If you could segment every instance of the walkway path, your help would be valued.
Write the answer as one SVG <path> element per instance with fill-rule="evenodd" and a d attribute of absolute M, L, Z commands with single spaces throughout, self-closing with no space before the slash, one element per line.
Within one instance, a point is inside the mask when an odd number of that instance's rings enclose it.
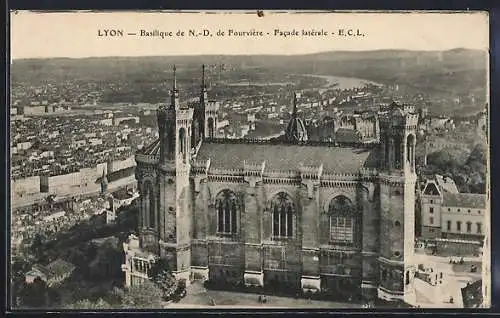
<path fill-rule="evenodd" d="M 268 303 L 262 304 L 258 302 L 258 294 L 245 293 L 213 290 L 207 290 L 199 283 L 197 282 L 192 284 L 188 287 L 187 296 L 178 303 L 169 303 L 165 308 L 254 308 L 320 308 L 324 309 L 333 308 L 360 308 L 361 304 L 351 303 L 346 303 L 335 301 L 326 301 L 310 300 L 299 298 L 288 297 L 266 296 Z M 215 306 L 211 305 L 213 299 Z"/>

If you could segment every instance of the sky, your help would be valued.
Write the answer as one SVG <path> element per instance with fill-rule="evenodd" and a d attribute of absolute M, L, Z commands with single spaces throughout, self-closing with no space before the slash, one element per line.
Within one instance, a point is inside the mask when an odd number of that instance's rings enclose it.
<path fill-rule="evenodd" d="M 217 12 L 217 14 L 188 12 L 112 12 L 102 13 L 90 12 L 38 13 L 26 11 L 11 13 L 11 59 L 66 57 L 74 58 L 112 56 L 214 55 L 231 54 L 303 54 L 328 51 L 357 51 L 387 49 L 426 50 L 443 50 L 462 48 L 489 50 L 489 27 L 488 16 L 486 12 L 450 13 L 325 13 L 264 12 L 264 17 L 258 17 L 255 12 Z M 339 29 L 357 29 L 365 36 L 347 37 L 334 36 L 318 37 L 294 36 L 289 37 L 273 36 L 275 28 L 285 31 L 295 30 L 299 31 L 312 29 L 338 33 Z M 140 30 L 171 32 L 208 29 L 213 37 L 182 37 L 174 36 L 163 39 L 156 37 L 143 37 L 126 33 L 140 34 Z M 264 37 L 240 36 L 226 36 L 229 29 L 240 31 L 263 31 Z M 99 32 L 103 34 L 105 29 L 123 30 L 125 37 L 110 37 L 98 36 Z M 216 36 L 217 30 L 225 31 L 225 36 Z"/>

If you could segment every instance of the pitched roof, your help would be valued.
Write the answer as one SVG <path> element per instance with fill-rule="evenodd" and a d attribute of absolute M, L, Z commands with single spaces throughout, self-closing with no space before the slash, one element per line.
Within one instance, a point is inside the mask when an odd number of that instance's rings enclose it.
<path fill-rule="evenodd" d="M 301 144 L 285 144 L 277 142 L 275 143 L 270 142 L 266 143 L 248 142 L 240 141 L 224 142 L 204 141 L 197 155 L 197 159 L 202 160 L 210 159 L 212 167 L 232 169 L 238 169 L 243 167 L 243 161 L 254 163 L 260 163 L 266 160 L 266 169 L 273 171 L 290 171 L 298 169 L 301 163 L 307 166 L 318 166 L 323 164 L 323 171 L 334 173 L 354 173 L 358 171 L 362 168 L 374 168 L 376 164 L 376 155 L 374 149 L 362 149 L 347 147 L 337 147 L 321 145 Z"/>
<path fill-rule="evenodd" d="M 142 149 L 140 151 L 141 154 L 151 155 L 155 155 L 159 154 L 160 148 L 160 139 L 158 138 L 152 143 L 146 146 Z"/>
<path fill-rule="evenodd" d="M 435 177 L 438 184 L 444 191 L 451 193 L 459 193 L 458 189 L 453 179 L 449 177 L 438 175 L 435 176 Z"/>
<path fill-rule="evenodd" d="M 27 273 L 29 273 L 38 272 L 42 274 L 46 277 L 50 276 L 51 274 L 49 270 L 45 267 L 41 265 L 37 264 L 36 264 L 32 266 L 32 270 Z"/>
<path fill-rule="evenodd" d="M 478 208 L 482 209 L 486 207 L 486 195 L 482 194 L 462 193 L 455 193 L 443 192 L 443 205 L 453 207 L 474 208 Z"/>
<path fill-rule="evenodd" d="M 436 185 L 433 181 L 430 181 L 426 183 L 424 190 L 424 194 L 427 195 L 433 195 L 435 196 L 440 195 L 440 191 L 438 189 Z"/>
<path fill-rule="evenodd" d="M 308 139 L 308 133 L 305 125 L 302 119 L 295 117 L 293 117 L 290 121 L 286 129 L 285 134 L 285 138 L 288 140 L 307 141 Z"/>

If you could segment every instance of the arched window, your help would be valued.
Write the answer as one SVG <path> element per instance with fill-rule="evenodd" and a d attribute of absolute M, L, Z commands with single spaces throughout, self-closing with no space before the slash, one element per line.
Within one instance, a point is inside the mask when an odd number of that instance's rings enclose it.
<path fill-rule="evenodd" d="M 354 235 L 356 222 L 355 211 L 355 207 L 352 203 L 351 200 L 346 197 L 341 195 L 336 197 L 330 202 L 328 211 L 329 215 L 329 240 L 333 243 L 339 243 L 350 244 L 354 243 Z"/>
<path fill-rule="evenodd" d="M 166 146 L 167 144 L 166 150 L 167 156 L 171 159 L 173 159 L 174 158 L 170 156 L 173 156 L 175 153 L 175 138 L 174 133 L 175 135 L 175 130 L 174 125 L 168 125 L 167 128 L 167 137 Z"/>
<path fill-rule="evenodd" d="M 406 144 L 407 152 L 407 159 L 406 159 L 412 171 L 414 170 L 415 152 L 415 137 L 411 134 L 409 135 L 408 135 Z"/>
<path fill-rule="evenodd" d="M 214 119 L 210 117 L 208 120 L 208 137 L 210 138 L 214 138 L 215 136 L 215 126 Z"/>
<path fill-rule="evenodd" d="M 392 140 L 388 134 L 386 134 L 384 140 L 385 138 L 384 147 L 384 154 L 385 166 L 388 168 L 390 166 L 391 154 Z"/>
<path fill-rule="evenodd" d="M 398 168 L 402 168 L 402 160 L 403 156 L 402 139 L 400 136 L 396 136 L 394 139 L 394 163 L 394 167 L 398 169 Z"/>
<path fill-rule="evenodd" d="M 145 193 L 145 212 L 148 217 L 149 221 L 149 227 L 151 228 L 155 228 L 155 199 L 153 187 L 151 183 L 152 182 L 146 181 L 144 185 Z"/>
<path fill-rule="evenodd" d="M 182 155 L 183 156 L 183 160 L 185 161 L 186 149 L 186 133 L 184 128 L 180 128 L 179 133 L 179 151 Z"/>
<path fill-rule="evenodd" d="M 290 196 L 283 192 L 279 192 L 273 199 L 271 203 L 271 207 L 273 216 L 273 221 L 272 228 L 273 238 L 290 238 L 294 236 L 295 226 L 295 206 Z"/>
<path fill-rule="evenodd" d="M 467 233 L 471 233 L 472 229 L 472 222 L 468 221 L 466 224 L 466 227 Z"/>
<path fill-rule="evenodd" d="M 238 230 L 238 217 L 239 207 L 235 193 L 229 190 L 223 190 L 217 195 L 216 200 L 217 222 L 217 234 L 224 236 L 228 236 L 236 234 Z"/>
<path fill-rule="evenodd" d="M 192 139 L 191 137 L 192 142 L 192 146 L 196 147 L 197 145 L 197 143 L 200 139 L 200 125 L 198 120 L 194 120 L 192 126 Z"/>

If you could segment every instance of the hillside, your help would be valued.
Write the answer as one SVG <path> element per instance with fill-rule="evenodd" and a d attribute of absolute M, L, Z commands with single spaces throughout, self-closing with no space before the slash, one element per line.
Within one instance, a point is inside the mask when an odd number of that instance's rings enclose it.
<path fill-rule="evenodd" d="M 303 55 L 292 55 L 280 56 L 276 55 L 232 56 L 225 55 L 150 57 L 112 57 L 75 59 L 63 58 L 14 60 L 12 67 L 12 84 L 34 84 L 46 82 L 58 83 L 62 81 L 93 82 L 122 81 L 131 85 L 163 82 L 169 78 L 172 64 L 177 64 L 179 71 L 179 81 L 191 82 L 199 76 L 200 64 L 226 64 L 231 71 L 225 72 L 222 76 L 234 76 L 243 72 L 251 74 L 257 72 L 277 76 L 294 73 L 331 75 L 361 78 L 387 84 L 399 84 L 402 94 L 425 94 L 435 99 L 474 95 L 482 99 L 486 97 L 487 77 L 487 52 L 464 49 L 456 49 L 447 51 L 416 51 L 394 50 L 362 51 L 355 52 L 337 51 Z"/>

